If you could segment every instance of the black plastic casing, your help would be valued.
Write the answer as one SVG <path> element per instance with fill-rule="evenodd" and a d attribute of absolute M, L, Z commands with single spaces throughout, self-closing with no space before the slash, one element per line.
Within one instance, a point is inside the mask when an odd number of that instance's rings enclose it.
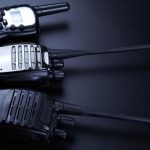
<path fill-rule="evenodd" d="M 40 70 L 39 68 L 31 69 L 20 71 L 15 71 L 0 73 L 0 81 L 1 87 L 6 88 L 23 88 L 21 87 L 30 88 L 28 87 L 33 88 L 39 89 L 40 88 L 50 87 L 51 85 L 51 81 L 54 80 L 55 80 L 55 74 L 53 69 L 51 65 L 52 65 L 52 61 L 50 58 L 50 65 L 45 64 L 45 62 L 43 61 L 42 67 Z M 48 49 L 44 46 L 41 46 L 42 54 L 42 60 L 44 60 L 44 53 Z M 3 46 L 7 46 L 6 44 Z"/>
<path fill-rule="evenodd" d="M 42 66 L 40 67 L 37 66 L 34 68 L 29 67 L 28 69 L 18 70 L 13 70 L 11 69 L 6 72 L 3 72 L 3 70 L 1 70 L 0 75 L 0 81 L 1 87 L 6 88 L 20 88 L 24 87 L 26 88 L 30 88 L 32 87 L 37 89 L 40 88 L 50 87 L 53 80 L 54 81 L 60 81 L 64 78 L 64 74 L 63 69 L 64 65 L 63 60 L 61 60 L 57 59 L 57 61 L 54 59 L 46 58 L 50 60 L 47 62 L 45 62 L 45 60 L 44 53 L 47 52 L 48 54 L 48 49 L 44 46 L 40 46 L 41 48 Z M 35 45 L 37 44 L 29 43 L 23 43 L 23 45 Z M 13 47 L 14 46 L 13 44 L 9 45 L 4 44 L 6 45 L 3 46 L 9 46 Z M 22 44 L 22 43 L 14 45 L 17 47 Z M 36 47 L 35 49 L 35 53 L 37 54 L 37 49 Z M 2 52 L 3 51 L 3 47 L 1 47 Z M 11 51 L 10 54 L 8 53 L 12 58 L 11 53 Z M 1 56 L 2 54 L 1 58 L 4 57 L 2 53 Z M 36 54 L 36 58 L 37 58 L 37 56 Z M 37 61 L 36 59 L 36 63 L 37 63 Z M 6 65 L 2 66 L 5 67 L 5 66 Z M 58 60 L 58 64 L 57 62 Z M 60 64 L 59 62 L 60 60 Z"/>
<path fill-rule="evenodd" d="M 1 87 L 7 88 L 10 87 L 27 87 L 42 88 L 50 86 L 50 83 L 49 72 L 47 68 L 39 70 L 38 69 L 34 70 L 30 70 L 18 72 L 5 73 L 1 73 L 0 75 L 0 79 Z"/>
<path fill-rule="evenodd" d="M 44 94 L 42 94 L 38 92 L 26 90 L 14 89 L 15 90 L 9 89 L 11 90 L 0 90 L 0 133 L 1 137 L 5 137 L 11 139 L 11 140 L 16 139 L 24 140 L 29 141 L 33 140 L 34 141 L 38 141 L 43 142 L 50 143 L 53 138 L 54 130 L 56 128 L 57 124 L 57 113 L 54 111 L 53 106 L 54 101 Z"/>
<path fill-rule="evenodd" d="M 34 25 L 28 26 L 24 28 L 25 29 L 21 31 L 18 29 L 13 30 L 13 31 L 9 29 L 9 30 L 5 28 L 2 28 L 4 29 L 0 31 L 0 44 L 9 43 L 14 43 L 19 41 L 20 42 L 38 42 L 40 29 L 39 24 L 39 20 L 35 10 L 34 7 L 30 7 L 32 6 L 25 4 L 21 4 L 23 5 L 16 5 L 0 8 L 0 10 L 8 10 L 14 8 L 20 7 L 24 7 L 24 6 L 28 7 L 32 9 L 35 16 L 35 20 L 36 20 Z"/>

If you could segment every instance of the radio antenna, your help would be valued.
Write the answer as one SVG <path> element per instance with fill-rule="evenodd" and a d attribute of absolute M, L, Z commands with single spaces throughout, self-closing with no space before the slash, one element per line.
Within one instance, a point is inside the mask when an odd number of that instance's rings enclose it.
<path fill-rule="evenodd" d="M 98 110 L 92 110 L 89 108 L 80 106 L 67 103 L 65 103 L 57 101 L 56 103 L 55 101 L 55 109 L 58 113 L 67 115 L 82 116 L 92 117 L 101 118 L 105 118 L 109 119 L 120 120 L 132 122 L 143 123 L 150 124 L 150 119 L 146 118 L 143 118 L 135 116 L 125 115 L 110 113 L 105 113 Z"/>
<path fill-rule="evenodd" d="M 139 51 L 150 50 L 150 44 L 146 44 L 148 45 L 139 45 L 126 47 L 114 48 L 107 49 L 95 50 L 75 50 L 67 49 L 69 50 L 65 49 L 49 49 L 49 55 L 51 59 L 67 59 L 77 57 L 89 55 L 95 55 L 104 54 L 117 53 L 121 53 L 130 52 Z"/>
<path fill-rule="evenodd" d="M 66 11 L 67 11 L 71 8 L 70 7 L 69 3 L 64 2 L 64 3 L 49 4 L 48 5 L 34 6 L 34 10 L 35 9 L 38 16 L 39 17 L 53 14 L 60 13 Z"/>

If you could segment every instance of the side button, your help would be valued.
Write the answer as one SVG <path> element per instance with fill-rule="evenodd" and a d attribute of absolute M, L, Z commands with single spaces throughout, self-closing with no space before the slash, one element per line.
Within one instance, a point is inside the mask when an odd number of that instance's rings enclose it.
<path fill-rule="evenodd" d="M 16 28 L 16 26 L 15 25 L 11 25 L 10 28 L 11 30 L 15 30 Z"/>
<path fill-rule="evenodd" d="M 1 22 L 0 24 L 0 30 L 4 29 L 3 28 L 3 26 Z"/>
<path fill-rule="evenodd" d="M 3 16 L 1 14 L 0 16 L 0 20 L 2 23 L 3 19 Z"/>
<path fill-rule="evenodd" d="M 4 8 L 6 9 L 4 10 L 7 10 L 12 9 L 8 6 Z"/>
<path fill-rule="evenodd" d="M 1 10 L 0 13 L 3 17 L 5 14 L 4 10 Z"/>
<path fill-rule="evenodd" d="M 5 26 L 9 24 L 8 23 L 6 19 L 5 20 L 4 18 L 3 23 Z"/>
<path fill-rule="evenodd" d="M 21 24 L 19 27 L 19 28 L 22 32 L 24 29 L 24 25 Z"/>

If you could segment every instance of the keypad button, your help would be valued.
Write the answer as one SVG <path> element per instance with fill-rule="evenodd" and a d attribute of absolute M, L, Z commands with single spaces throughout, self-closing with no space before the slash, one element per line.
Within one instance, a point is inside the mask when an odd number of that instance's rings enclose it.
<path fill-rule="evenodd" d="M 22 32 L 24 29 L 24 25 L 21 24 L 19 27 L 19 28 Z"/>
<path fill-rule="evenodd" d="M 9 24 L 8 23 L 6 19 L 5 20 L 4 18 L 3 23 L 5 26 Z"/>
<path fill-rule="evenodd" d="M 3 16 L 1 14 L 0 16 L 0 22 L 4 21 L 3 20 Z"/>
<path fill-rule="evenodd" d="M 0 30 L 4 29 L 3 28 L 3 26 L 1 22 L 0 24 Z"/>
<path fill-rule="evenodd" d="M 16 28 L 16 26 L 15 25 L 11 25 L 10 28 L 11 30 L 15 30 Z"/>
<path fill-rule="evenodd" d="M 5 14 L 4 10 L 1 10 L 0 13 L 3 17 Z"/>

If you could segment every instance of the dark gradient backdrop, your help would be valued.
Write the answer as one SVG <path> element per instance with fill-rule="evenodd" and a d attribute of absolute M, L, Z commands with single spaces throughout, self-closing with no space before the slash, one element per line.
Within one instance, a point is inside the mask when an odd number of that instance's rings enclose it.
<path fill-rule="evenodd" d="M 129 53 L 123 54 L 113 54 L 72 59 L 65 61 L 65 71 L 66 75 L 64 81 L 58 84 L 57 90 L 52 91 L 51 94 L 57 98 L 77 104 L 89 106 L 94 108 L 98 108 L 103 111 L 143 116 L 144 117 L 150 117 L 150 52 L 144 52 Z M 71 9 L 69 12 L 48 17 L 44 17 L 40 19 L 41 29 L 40 43 L 52 48 L 96 49 L 130 45 L 150 43 L 150 3 L 146 0 L 127 0 L 123 1 L 115 0 L 66 0 L 71 4 Z M 42 145 L 23 145 L 0 144 L 1 149 L 7 149 L 11 146 L 17 149 L 34 149 L 71 150 L 127 150 L 147 150 L 150 146 L 150 125 L 141 124 L 103 119 L 88 119 L 78 117 L 77 127 L 66 129 L 69 133 L 66 141 L 55 142 L 51 145 L 42 147 Z M 9 5 L 25 3 L 34 5 L 57 2 L 61 2 L 61 0 L 1 0 L 0 3 L 1 7 Z M 49 89 L 47 89 L 48 93 L 50 94 Z"/>

